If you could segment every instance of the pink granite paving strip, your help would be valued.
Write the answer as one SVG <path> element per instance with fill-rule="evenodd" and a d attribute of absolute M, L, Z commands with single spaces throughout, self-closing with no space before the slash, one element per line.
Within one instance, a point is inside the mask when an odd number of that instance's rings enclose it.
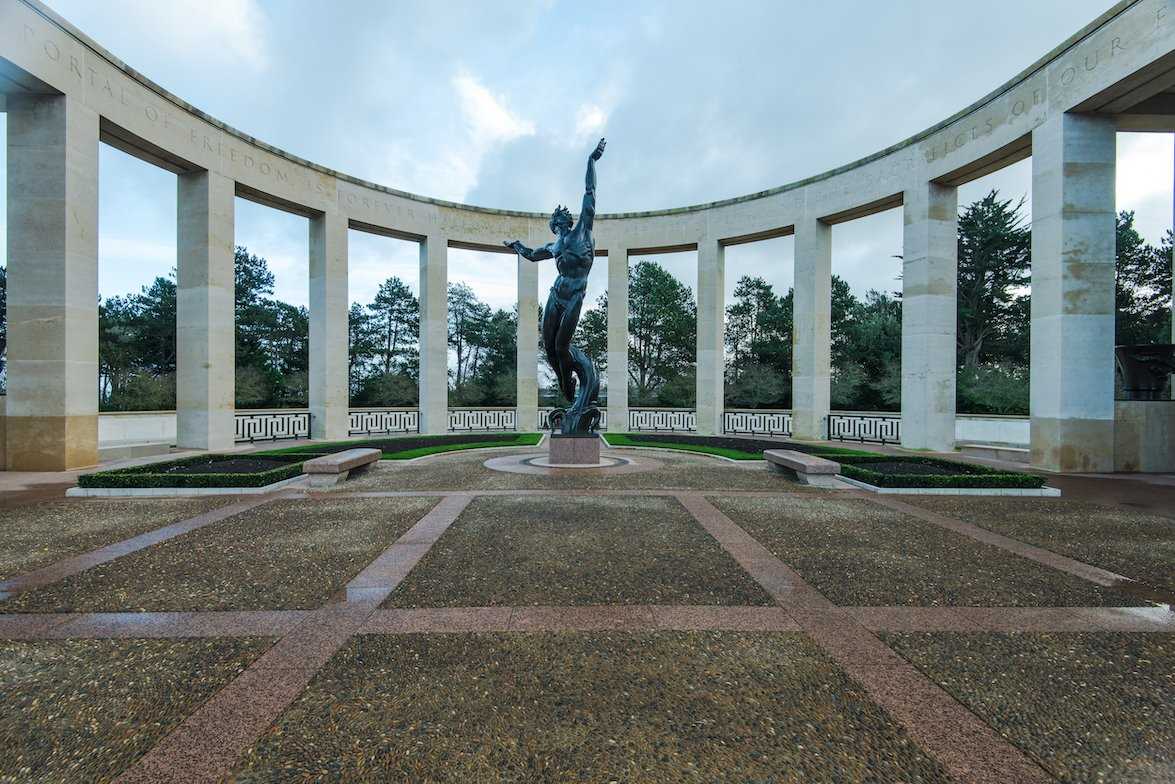
<path fill-rule="evenodd" d="M 921 607 L 892 606 L 888 607 L 843 607 L 843 612 L 865 628 L 871 631 L 892 631 L 899 632 L 932 631 L 955 632 L 980 631 L 982 627 L 972 619 L 956 612 L 957 608 L 947 607 Z"/>
<path fill-rule="evenodd" d="M 885 495 L 860 491 L 850 491 L 855 495 L 900 513 L 906 514 L 983 543 L 991 545 L 1045 566 L 1065 572 L 1101 586 L 1114 587 L 1134 581 L 1127 577 L 1017 540 L 972 524 L 915 506 Z"/>
<path fill-rule="evenodd" d="M 456 494 L 447 496 L 346 585 L 346 602 L 375 606 L 382 602 L 407 575 L 445 531 L 449 528 L 474 497 L 469 494 Z"/>
<path fill-rule="evenodd" d="M 493 607 L 380 609 L 366 616 L 357 633 L 444 633 L 504 631 L 554 631 L 596 628 L 769 631 L 814 630 L 828 634 L 856 624 L 870 632 L 1079 632 L 1102 631 L 1137 632 L 1175 632 L 1175 614 L 1163 608 L 1113 607 L 1078 608 L 908 607 L 858 607 L 826 608 L 695 605 L 652 605 L 644 606 L 617 605 L 589 607 Z M 332 645 L 337 629 L 309 639 L 309 620 L 328 626 L 339 624 L 307 610 L 116 613 L 0 614 L 0 639 L 19 640 L 82 638 L 156 638 L 258 636 L 281 637 L 301 626 L 301 650 Z M 861 660 L 876 663 L 883 654 L 867 642 Z M 364 611 L 355 603 L 330 606 L 336 613 Z M 295 649 L 291 642 L 276 650 L 288 653 Z"/>
<path fill-rule="evenodd" d="M 367 620 L 359 631 L 366 634 L 485 632 L 510 631 L 510 623 L 514 608 L 508 607 L 471 607 L 464 608 L 386 609 L 375 611 Z"/>
<path fill-rule="evenodd" d="M 47 638 L 55 628 L 76 618 L 74 614 L 10 614 L 0 615 L 0 640 L 34 640 Z"/>
<path fill-rule="evenodd" d="M 952 610 L 960 617 L 974 623 L 977 631 L 996 632 L 1055 632 L 1104 630 L 1104 627 L 1094 625 L 1091 620 L 1084 620 L 1073 612 L 1073 608 L 1055 607 L 956 607 Z"/>
<path fill-rule="evenodd" d="M 782 607 L 681 606 L 653 605 L 651 609 L 656 627 L 660 629 L 685 631 L 700 630 L 757 631 L 799 631 L 800 627 Z"/>
<path fill-rule="evenodd" d="M 93 567 L 223 520 L 281 497 L 281 493 L 255 497 L 209 511 L 200 515 L 74 556 L 34 571 L 19 575 L 0 583 L 0 600 L 15 594 L 48 585 L 79 573 Z"/>
<path fill-rule="evenodd" d="M 927 753 L 943 765 L 954 779 L 965 784 L 992 784 L 1049 782 L 1053 779 L 1031 759 L 920 672 L 856 620 L 850 611 L 838 608 L 762 547 L 764 554 L 756 555 L 753 538 L 699 494 L 681 494 L 677 498 L 698 520 L 774 597 L 813 640 L 870 693 L 871 698 L 892 716 Z M 773 590 L 772 581 L 785 574 L 789 577 L 786 591 Z"/>
<path fill-rule="evenodd" d="M 1099 608 L 1069 608 L 1079 619 L 1091 622 L 1101 628 L 1111 631 L 1140 632 L 1175 632 L 1175 611 L 1168 607 L 1141 607 Z"/>
<path fill-rule="evenodd" d="M 638 631 L 653 628 L 655 621 L 651 606 L 612 605 L 608 606 L 546 607 L 515 607 L 510 619 L 510 631 L 571 631 L 617 630 Z"/>
<path fill-rule="evenodd" d="M 293 610 L 289 611 L 219 611 L 197 612 L 103 613 L 88 613 L 72 615 L 72 620 L 53 628 L 48 636 L 54 638 L 171 638 L 194 637 L 282 637 L 306 619 L 310 611 Z"/>

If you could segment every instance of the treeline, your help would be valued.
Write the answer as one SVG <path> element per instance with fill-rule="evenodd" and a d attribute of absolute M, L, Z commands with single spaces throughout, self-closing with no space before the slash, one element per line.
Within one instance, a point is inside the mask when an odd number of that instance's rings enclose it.
<path fill-rule="evenodd" d="M 418 401 L 419 360 L 419 302 L 401 278 L 393 277 L 382 283 L 373 302 L 365 306 L 353 303 L 350 310 L 350 390 L 352 404 L 358 406 L 415 406 Z M 479 299 L 471 287 L 463 283 L 450 283 L 448 293 L 449 404 L 456 406 L 514 406 L 516 397 L 517 311 L 492 308 Z"/>
<path fill-rule="evenodd" d="M 1028 411 L 1031 237 L 1022 201 L 1004 200 L 994 191 L 965 209 L 958 220 L 957 400 L 960 412 L 1022 414 Z M 274 277 L 265 260 L 240 247 L 235 252 L 236 404 L 239 408 L 307 406 L 309 315 L 307 309 L 274 298 Z M 108 298 L 99 302 L 99 397 L 102 410 L 167 410 L 175 407 L 176 338 L 176 282 L 174 276 L 157 278 L 138 293 Z M 634 263 L 629 276 L 629 401 L 632 406 L 694 407 L 695 401 L 696 307 L 693 291 L 656 262 L 645 260 Z M 870 291 L 858 298 L 843 279 L 832 277 L 831 403 L 835 409 L 896 410 L 900 407 L 901 292 Z M 734 408 L 790 408 L 791 403 L 793 291 L 777 292 L 761 276 L 740 277 L 726 312 L 726 406 Z M 418 398 L 420 317 L 418 300 L 404 281 L 393 276 L 382 283 L 371 303 L 350 305 L 349 387 L 353 406 L 415 406 Z M 449 401 L 454 406 L 514 406 L 517 311 L 491 308 L 467 284 L 453 283 L 448 290 Z M 1134 214 L 1126 211 L 1116 216 L 1116 343 L 1121 344 L 1171 343 L 1171 232 L 1156 247 L 1146 243 L 1134 228 Z M 607 368 L 607 295 L 582 315 L 577 340 L 603 373 Z M 6 275 L 0 267 L 0 374 L 4 359 Z M 539 395 L 544 406 L 562 404 L 550 373 Z"/>
<path fill-rule="evenodd" d="M 274 298 L 274 278 L 265 259 L 239 246 L 235 253 L 235 403 L 238 408 L 303 407 L 308 406 L 309 309 Z M 99 302 L 99 397 L 101 410 L 167 410 L 176 407 L 176 284 L 173 276 L 157 278 L 138 293 L 112 297 Z M 352 303 L 349 312 L 349 390 L 353 406 L 415 406 L 418 398 L 419 358 L 419 302 L 402 280 L 393 276 L 382 283 L 370 304 Z M 452 405 L 513 405 L 517 314 L 489 308 L 464 283 L 449 286 L 449 348 L 455 362 L 449 373 Z"/>
<path fill-rule="evenodd" d="M 969 413 L 1028 414 L 1029 386 L 1031 232 L 1022 201 L 1004 200 L 994 190 L 962 211 L 958 227 L 957 336 L 957 410 Z M 692 291 L 654 262 L 641 261 L 631 270 L 629 294 L 629 404 L 688 408 L 694 405 L 696 310 Z M 834 275 L 831 287 L 831 406 L 836 409 L 898 411 L 901 400 L 901 292 L 869 291 L 859 299 L 844 280 Z M 726 307 L 726 355 L 725 404 L 732 408 L 791 408 L 793 290 L 780 294 L 762 277 L 744 276 L 738 280 L 732 302 Z M 1147 244 L 1134 227 L 1134 213 L 1123 211 L 1116 220 L 1116 344 L 1171 343 L 1171 282 L 1172 236 L 1169 231 L 1157 247 Z M 606 366 L 606 296 L 580 322 L 589 353 L 599 365 Z"/>

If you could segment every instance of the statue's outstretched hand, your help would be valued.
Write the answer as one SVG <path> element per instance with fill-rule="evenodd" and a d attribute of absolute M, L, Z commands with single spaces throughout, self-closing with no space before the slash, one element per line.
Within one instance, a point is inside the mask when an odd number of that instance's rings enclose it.
<path fill-rule="evenodd" d="M 602 156 L 604 152 L 606 144 L 606 139 L 601 138 L 597 146 L 590 156 L 593 160 L 598 161 Z"/>
<path fill-rule="evenodd" d="M 503 244 L 507 247 L 511 248 L 517 252 L 517 246 L 521 243 L 517 239 L 512 241 L 504 241 Z"/>

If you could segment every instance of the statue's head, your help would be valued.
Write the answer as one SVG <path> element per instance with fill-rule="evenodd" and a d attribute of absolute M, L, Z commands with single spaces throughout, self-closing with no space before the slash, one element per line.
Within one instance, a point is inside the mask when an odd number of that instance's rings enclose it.
<path fill-rule="evenodd" d="M 573 225 L 572 213 L 565 207 L 559 204 L 553 212 L 550 219 L 549 224 L 551 231 L 557 235 L 561 235 L 570 231 Z"/>

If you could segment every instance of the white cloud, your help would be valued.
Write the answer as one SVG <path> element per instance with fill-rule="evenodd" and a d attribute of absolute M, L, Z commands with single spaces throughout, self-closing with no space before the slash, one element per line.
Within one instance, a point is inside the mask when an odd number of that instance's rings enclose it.
<path fill-rule="evenodd" d="M 242 68 L 261 73 L 269 68 L 271 56 L 267 33 L 268 20 L 260 4 L 254 0 L 113 0 L 100 4 L 87 0 L 55 0 L 52 6 L 68 19 L 82 25 L 85 31 L 88 18 L 97 14 L 119 19 L 120 39 L 147 39 L 170 57 L 189 61 L 201 67 Z"/>
<path fill-rule="evenodd" d="M 495 96 L 473 76 L 466 72 L 462 72 L 453 77 L 452 85 L 457 94 L 461 110 L 468 122 L 475 141 L 489 143 L 510 141 L 522 136 L 533 135 L 535 131 L 533 123 L 517 117 Z"/>
<path fill-rule="evenodd" d="M 594 135 L 602 131 L 606 124 L 608 115 L 599 105 L 589 103 L 580 106 L 576 123 L 576 135 L 581 138 Z"/>

